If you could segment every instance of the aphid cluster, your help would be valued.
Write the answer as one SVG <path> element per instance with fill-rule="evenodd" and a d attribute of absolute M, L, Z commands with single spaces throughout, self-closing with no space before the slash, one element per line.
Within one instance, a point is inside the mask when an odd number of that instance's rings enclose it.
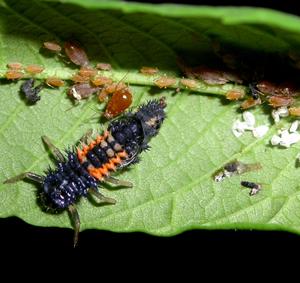
<path fill-rule="evenodd" d="M 148 144 L 151 138 L 157 135 L 165 117 L 164 109 L 166 106 L 165 98 L 157 100 L 152 100 L 141 106 L 134 112 L 130 112 L 125 114 L 120 118 L 110 122 L 107 129 L 103 134 L 92 137 L 89 135 L 82 138 L 80 146 L 67 150 L 65 154 L 55 147 L 47 137 L 42 137 L 44 142 L 48 145 L 56 160 L 56 165 L 54 169 L 48 169 L 45 175 L 40 175 L 30 172 L 26 172 L 5 181 L 4 183 L 13 183 L 25 179 L 29 179 L 38 183 L 41 188 L 41 199 L 45 208 L 55 211 L 59 211 L 68 210 L 75 226 L 74 245 L 76 245 L 80 228 L 80 222 L 79 215 L 76 208 L 76 204 L 81 198 L 90 194 L 98 199 L 100 203 L 116 204 L 115 200 L 105 196 L 99 192 L 99 188 L 103 183 L 108 182 L 118 185 L 128 187 L 133 186 L 130 182 L 118 180 L 110 175 L 114 172 L 138 162 L 140 153 L 149 148 Z"/>
<path fill-rule="evenodd" d="M 5 78 L 8 80 L 14 80 L 31 77 L 42 72 L 43 72 L 44 68 L 42 66 L 31 64 L 33 65 L 23 66 L 21 63 L 17 62 L 11 62 L 13 63 L 8 63 L 7 66 L 8 69 L 5 74 Z"/>
<path fill-rule="evenodd" d="M 77 73 L 73 75 L 72 80 L 75 83 L 69 88 L 68 93 L 69 97 L 78 101 L 80 100 L 89 98 L 92 94 L 97 94 L 100 102 L 106 101 L 108 96 L 112 96 L 108 101 L 104 115 L 108 119 L 114 118 L 122 113 L 127 109 L 128 109 L 132 102 L 132 93 L 129 87 L 120 82 L 116 84 L 109 78 L 102 75 L 98 75 L 98 70 L 105 71 L 109 71 L 112 69 L 110 64 L 106 63 L 97 63 L 96 68 L 91 67 L 88 57 L 85 51 L 79 43 L 73 40 L 65 42 L 63 49 L 57 43 L 47 42 L 44 43 L 44 47 L 50 51 L 55 53 L 62 57 L 62 49 L 71 62 L 80 67 Z M 60 86 L 61 82 L 57 79 L 52 79 L 45 82 L 49 85 L 54 86 Z"/>

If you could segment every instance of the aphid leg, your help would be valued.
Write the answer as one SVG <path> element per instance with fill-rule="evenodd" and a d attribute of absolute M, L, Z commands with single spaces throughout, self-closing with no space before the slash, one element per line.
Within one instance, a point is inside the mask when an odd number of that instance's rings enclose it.
<path fill-rule="evenodd" d="M 115 185 L 124 187 L 131 188 L 133 187 L 133 184 L 131 182 L 124 180 L 120 180 L 114 177 L 110 176 L 109 176 L 105 178 L 105 181 L 109 183 L 111 183 Z"/>
<path fill-rule="evenodd" d="M 78 237 L 80 230 L 80 218 L 77 210 L 75 205 L 69 205 L 68 208 L 68 212 L 69 210 L 71 221 L 74 223 L 72 223 L 74 226 L 74 247 L 76 247 L 78 241 Z"/>
<path fill-rule="evenodd" d="M 55 146 L 54 145 L 51 141 L 47 136 L 42 136 L 42 139 L 43 141 L 47 146 L 50 150 L 53 155 L 57 161 L 62 162 L 66 161 L 65 160 L 65 158 L 61 151 Z"/>
<path fill-rule="evenodd" d="M 93 190 L 92 188 L 88 190 L 89 193 L 94 196 L 99 200 L 99 204 L 100 203 L 115 204 L 116 202 L 116 200 L 112 198 L 107 197 L 102 194 L 98 191 L 94 189 Z"/>
<path fill-rule="evenodd" d="M 29 179 L 35 182 L 42 184 L 44 181 L 44 177 L 40 175 L 30 172 L 25 172 L 23 173 L 18 175 L 14 177 L 8 179 L 3 182 L 3 183 L 8 184 L 14 183 L 20 181 L 24 179 Z"/>

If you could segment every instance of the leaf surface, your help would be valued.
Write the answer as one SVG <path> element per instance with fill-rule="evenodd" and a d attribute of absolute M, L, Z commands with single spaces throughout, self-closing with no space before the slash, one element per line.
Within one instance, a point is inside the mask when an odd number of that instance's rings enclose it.
<path fill-rule="evenodd" d="M 269 147 L 269 139 L 278 129 L 271 123 L 269 115 L 259 108 L 253 110 L 259 124 L 271 124 L 271 131 L 262 139 L 255 139 L 248 133 L 238 139 L 231 134 L 231 125 L 240 115 L 237 104 L 225 102 L 216 96 L 209 96 L 184 90 L 175 95 L 173 89 L 159 90 L 142 81 L 138 71 L 141 66 L 156 66 L 164 73 L 179 77 L 180 73 L 176 63 L 178 56 L 190 57 L 196 62 L 210 61 L 213 56 L 211 41 L 216 38 L 221 42 L 252 52 L 266 52 L 280 55 L 300 46 L 300 21 L 297 17 L 263 9 L 238 8 L 195 7 L 172 5 L 149 5 L 134 3 L 95 1 L 41 1 L 9 0 L 0 2 L 0 77 L 4 75 L 7 63 L 17 61 L 25 64 L 40 64 L 46 68 L 45 76 L 54 74 L 62 78 L 68 78 L 74 69 L 40 51 L 43 41 L 55 40 L 63 41 L 71 37 L 79 40 L 84 46 L 92 62 L 111 62 L 119 80 L 127 72 L 134 92 L 134 106 L 153 97 L 166 96 L 168 101 L 167 118 L 158 136 L 151 141 L 151 150 L 142 154 L 142 161 L 130 170 L 119 174 L 120 178 L 134 182 L 134 189 L 103 189 L 104 194 L 117 199 L 118 203 L 114 206 L 97 207 L 84 198 L 78 205 L 83 229 L 93 228 L 117 231 L 141 231 L 158 235 L 172 235 L 188 229 L 243 228 L 278 229 L 300 232 L 300 197 L 295 158 L 299 151 L 299 145 L 286 149 Z M 0 80 L 0 156 L 0 181 L 25 171 L 43 172 L 52 162 L 40 139 L 43 134 L 51 137 L 57 146 L 64 149 L 73 144 L 90 128 L 100 128 L 99 120 L 91 118 L 100 115 L 101 111 L 95 99 L 89 99 L 75 108 L 65 94 L 65 89 L 43 91 L 41 101 L 35 106 L 27 106 L 19 92 L 21 82 L 11 83 Z M 0 217 L 17 216 L 34 225 L 47 226 L 71 227 L 67 213 L 53 215 L 42 212 L 36 201 L 36 187 L 27 181 L 11 185 L 0 185 Z M 261 162 L 262 170 L 230 178 L 221 183 L 214 183 L 212 174 L 234 158 L 247 163 Z M 241 179 L 263 183 L 263 191 L 251 198 L 247 189 L 239 187 Z M 217 87 L 202 91 L 212 94 L 224 94 L 224 89 Z M 94 109 L 97 105 L 99 111 L 95 114 Z"/>

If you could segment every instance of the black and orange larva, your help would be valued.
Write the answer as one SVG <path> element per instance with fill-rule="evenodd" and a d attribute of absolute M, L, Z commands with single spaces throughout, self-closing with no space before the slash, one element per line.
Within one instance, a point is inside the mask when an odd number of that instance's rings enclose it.
<path fill-rule="evenodd" d="M 127 112 L 121 117 L 109 123 L 108 127 L 104 134 L 98 136 L 89 143 L 81 141 L 81 146 L 66 151 L 66 154 L 61 153 L 59 149 L 54 146 L 46 136 L 42 137 L 44 141 L 52 152 L 56 159 L 56 168 L 47 170 L 44 176 L 30 172 L 26 172 L 15 177 L 8 179 L 3 183 L 13 183 L 25 179 L 30 179 L 40 184 L 41 188 L 41 199 L 46 209 L 52 209 L 56 211 L 68 210 L 75 226 L 74 245 L 76 245 L 80 228 L 80 222 L 78 213 L 75 205 L 83 195 L 85 198 L 88 194 L 92 194 L 101 202 L 105 203 L 116 204 L 115 200 L 104 196 L 99 192 L 98 187 L 104 182 L 109 182 L 118 185 L 130 187 L 133 185 L 130 182 L 122 181 L 110 176 L 112 172 L 138 162 L 139 154 L 144 150 L 148 149 L 148 141 L 157 134 L 165 117 L 164 109 L 166 106 L 165 98 L 157 100 L 151 100 L 146 104 L 141 106 L 134 112 Z"/>

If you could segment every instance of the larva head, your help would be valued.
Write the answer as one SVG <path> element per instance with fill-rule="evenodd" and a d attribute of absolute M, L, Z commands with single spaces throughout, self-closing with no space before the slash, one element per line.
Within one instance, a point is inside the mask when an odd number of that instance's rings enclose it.
<path fill-rule="evenodd" d="M 143 142 L 144 146 L 153 136 L 157 135 L 160 128 L 166 116 L 164 109 L 166 106 L 166 102 L 164 97 L 160 98 L 162 99 L 156 100 L 152 100 L 150 101 L 146 104 L 140 107 L 136 113 L 135 112 L 135 116 L 141 123 L 141 124 L 143 131 L 144 137 Z"/>

